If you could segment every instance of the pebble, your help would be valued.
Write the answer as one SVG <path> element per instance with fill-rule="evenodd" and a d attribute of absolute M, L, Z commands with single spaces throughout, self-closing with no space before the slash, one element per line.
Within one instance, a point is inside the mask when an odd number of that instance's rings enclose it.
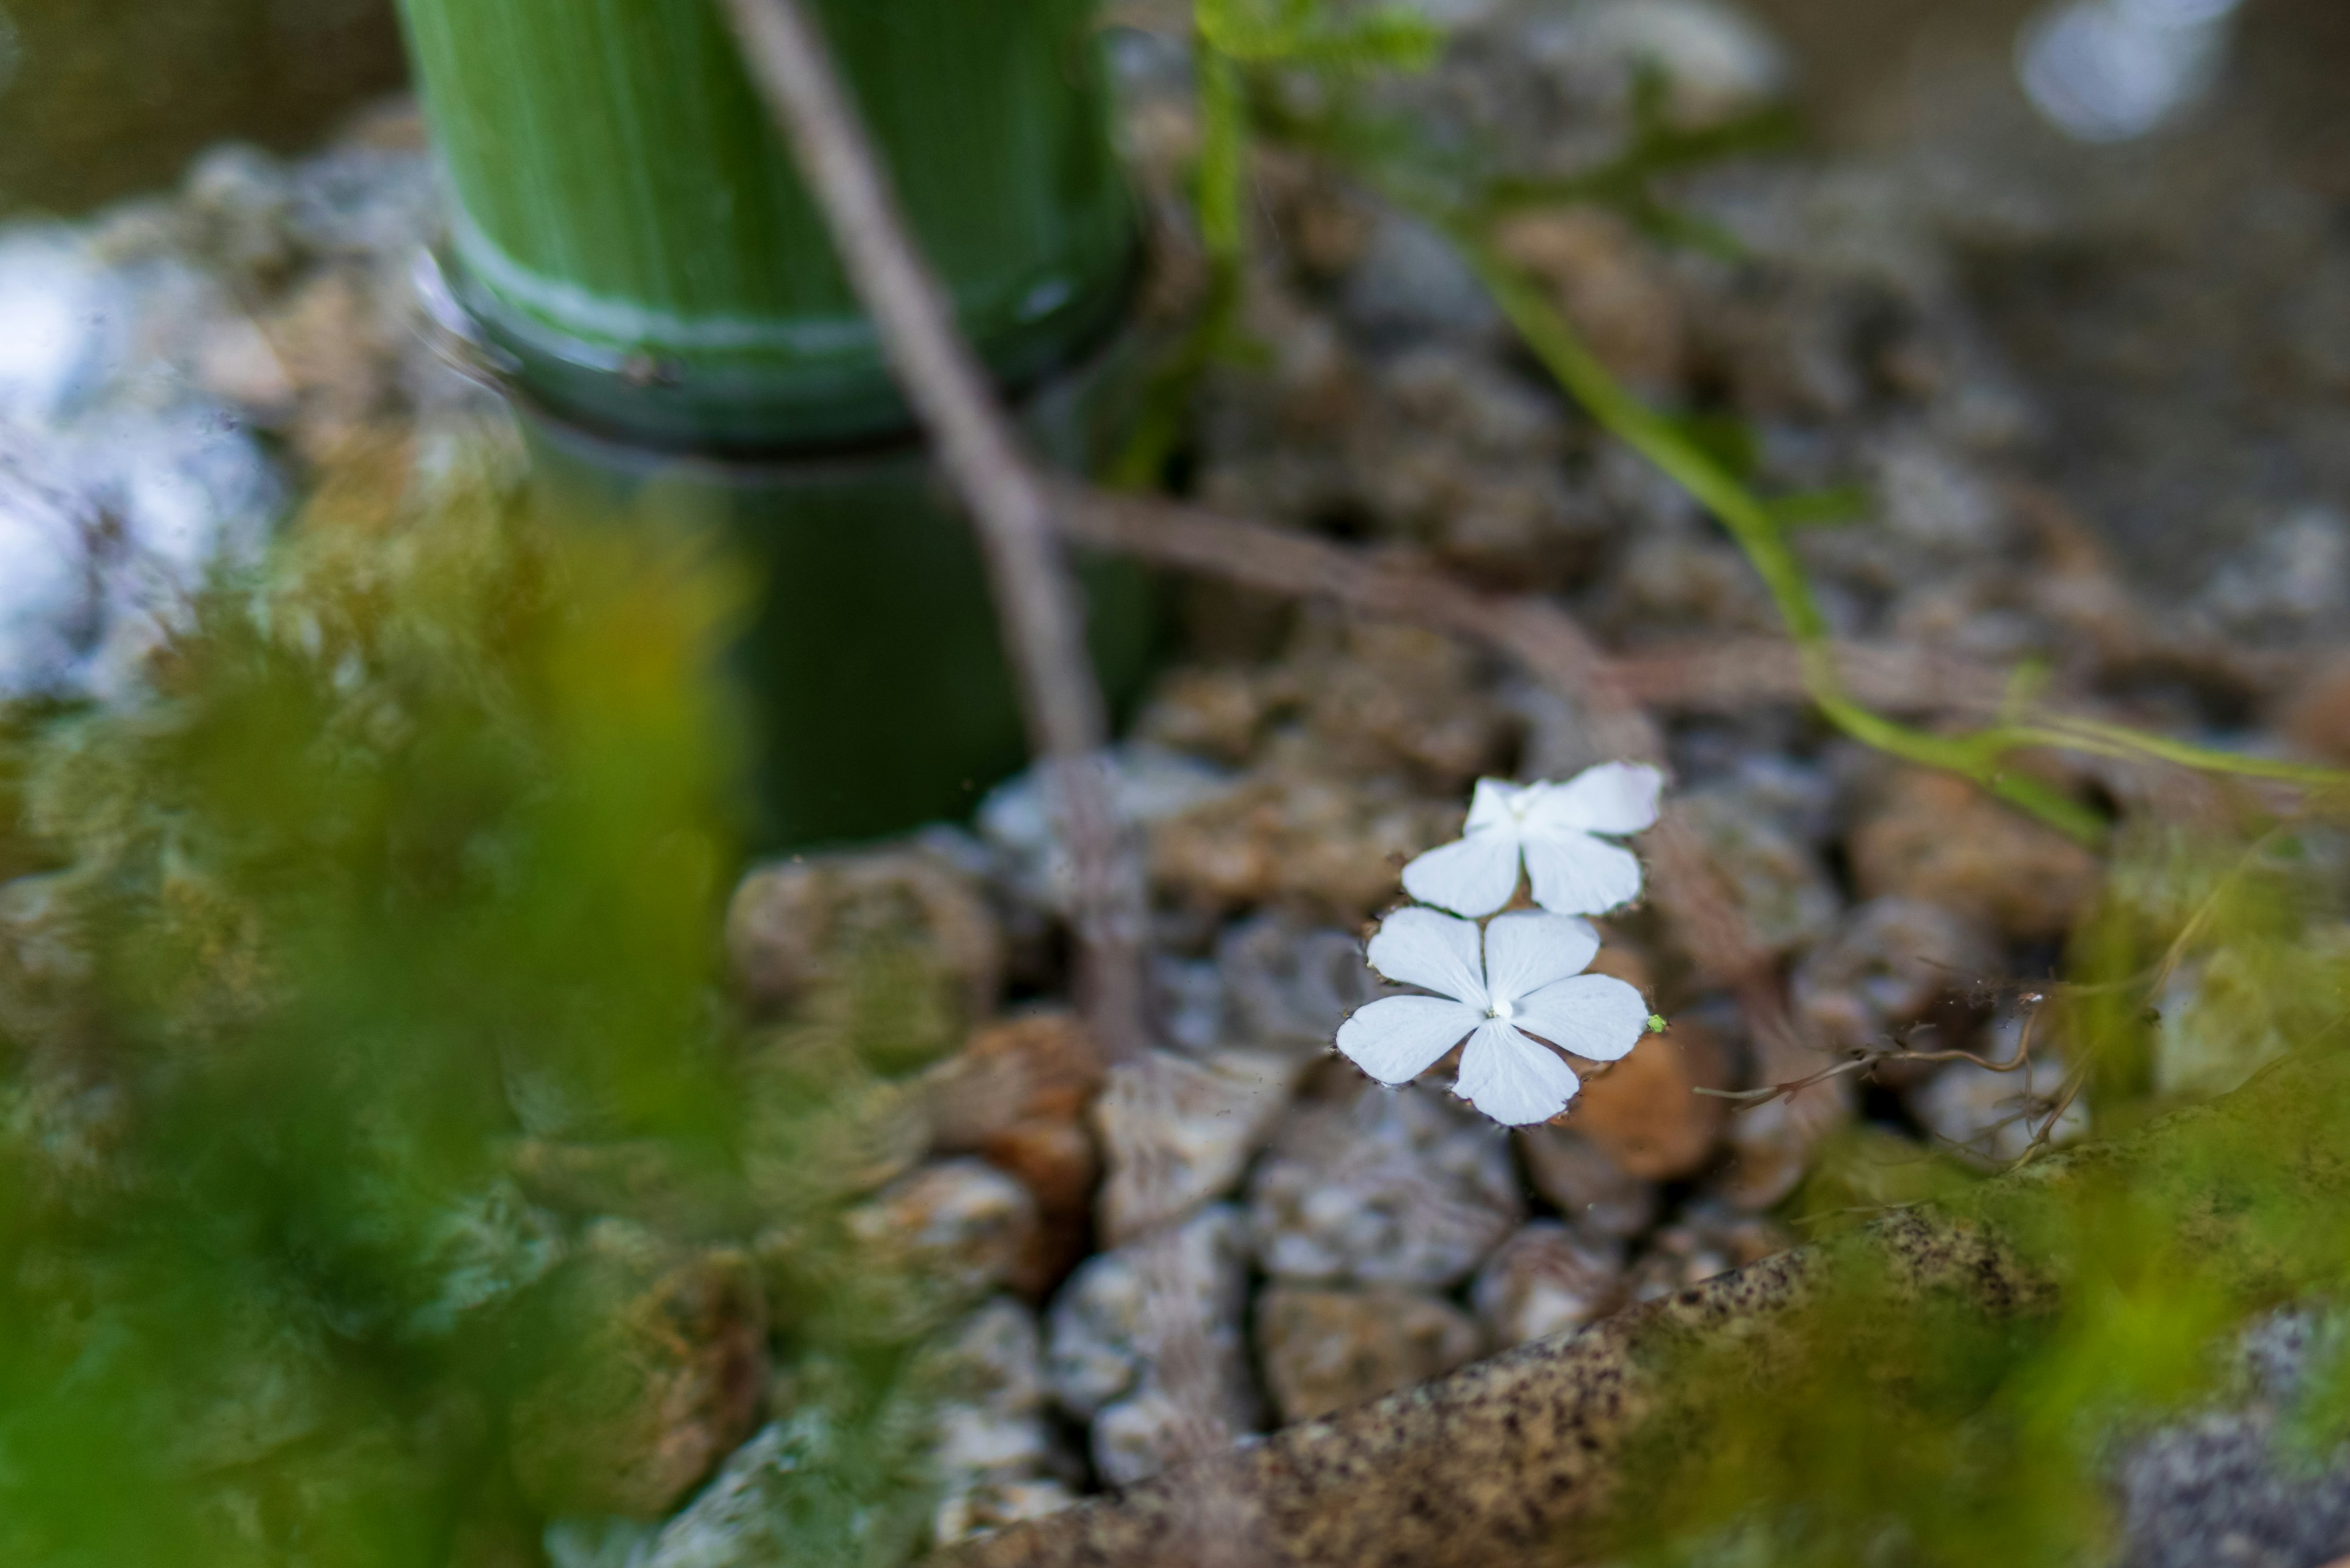
<path fill-rule="evenodd" d="M 1088 1260 L 1065 1285 L 1048 1310 L 1045 1379 L 1057 1404 L 1091 1425 L 1091 1450 L 1097 1472 L 1114 1484 L 1129 1484 L 1200 1446 L 1256 1429 L 1259 1412 L 1243 1329 L 1247 1281 L 1243 1220 L 1236 1209 L 1221 1205 L 1204 1210 L 1183 1224 Z"/>
<path fill-rule="evenodd" d="M 1962 1061 L 1949 1064 L 1907 1095 L 1909 1110 L 1936 1139 L 1967 1163 L 1981 1169 L 1996 1169 L 2021 1158 L 2063 1094 L 2066 1075 L 2064 1064 L 2051 1056 L 2036 1056 L 2030 1066 L 2014 1073 L 1999 1074 Z M 2050 1129 L 2050 1142 L 2061 1145 L 2085 1136 L 2091 1124 L 2085 1101 L 2076 1097 Z"/>
<path fill-rule="evenodd" d="M 1594 1237 L 1574 1226 L 1537 1220 L 1518 1230 L 1490 1257 L 1476 1276 L 1469 1293 L 1489 1350 L 1494 1352 L 1582 1327 L 1612 1311 L 1624 1291 L 1625 1257 L 1621 1242 Z"/>
<path fill-rule="evenodd" d="M 1210 665 L 1174 669 L 1159 678 L 1135 722 L 1134 732 L 1139 740 L 1230 765 L 1243 765 L 1253 755 L 1269 722 L 1290 697 L 1290 684 L 1256 667 Z"/>
<path fill-rule="evenodd" d="M 546 1368 L 520 1390 L 508 1412 L 515 1478 L 533 1504 L 551 1515 L 659 1517 L 671 1510 L 751 1432 L 766 1378 L 766 1313 L 757 1274 L 746 1254 L 730 1251 L 691 1252 L 627 1222 L 607 1220 L 590 1228 L 571 1262 L 553 1278 L 541 1333 L 551 1348 Z"/>
<path fill-rule="evenodd" d="M 1035 1199 L 1024 1184 L 978 1158 L 958 1158 L 925 1167 L 845 1213 L 844 1229 L 851 1251 L 837 1276 L 826 1282 L 841 1299 L 827 1303 L 828 1319 L 857 1338 L 902 1343 L 933 1330 L 1017 1277 L 1035 1251 L 1040 1221 Z"/>
<path fill-rule="evenodd" d="M 858 966 L 887 968 L 886 982 L 932 989 L 955 1033 L 986 1018 L 995 1008 L 1004 964 L 1003 938 L 978 888 L 941 859 L 916 849 L 803 857 L 755 868 L 737 887 L 729 906 L 726 943 L 736 983 L 753 1005 L 771 1012 L 854 974 Z M 899 1069 L 908 1063 L 876 1064 Z"/>
<path fill-rule="evenodd" d="M 1203 910 L 1236 912 L 1276 905 L 1295 908 L 1343 925 L 1358 923 L 1399 898 L 1401 863 L 1458 835 L 1464 811 L 1460 802 L 1432 800 L 1396 778 L 1350 776 L 1328 768 L 1300 738 L 1293 745 L 1270 747 L 1268 758 L 1218 797 L 1154 825 L 1149 834 L 1149 875 L 1164 898 Z"/>
<path fill-rule="evenodd" d="M 1715 123 L 1778 100 L 1793 84 L 1793 64 L 1783 47 L 1749 14 L 1721 0 L 1585 0 L 1585 4 L 1548 14 L 1535 35 L 1538 54 L 1574 78 L 1581 95 L 1604 101 L 1627 96 L 1634 71 L 1650 65 L 1662 72 L 1671 89 L 1669 103 L 1673 117 L 1683 123 Z"/>
<path fill-rule="evenodd" d="M 1746 1213 L 1717 1200 L 1700 1199 L 1657 1234 L 1627 1275 L 1626 1291 L 1631 1302 L 1647 1303 L 1693 1286 L 1720 1274 L 1788 1250 L 1796 1243 L 1791 1235 L 1766 1219 Z"/>
<path fill-rule="evenodd" d="M 1373 404 L 1347 441 L 1345 465 L 1354 498 L 1388 536 L 1431 547 L 1459 567 L 1531 587 L 1569 583 L 1585 576 L 1596 558 L 1610 518 L 1589 491 L 1574 483 L 1568 462 L 1575 438 L 1554 393 L 1487 356 L 1449 341 L 1415 346 L 1377 367 Z M 1419 746 L 1429 762 L 1449 764 L 1455 784 L 1493 747 L 1486 701 L 1477 684 L 1454 678 L 1458 694 L 1449 708 L 1422 712 Z M 1351 678 L 1356 686 L 1388 675 L 1372 649 Z M 1316 700 L 1348 684 L 1343 668 L 1314 682 Z M 1404 628 L 1358 628 L 1357 632 L 1399 643 Z M 1445 649 L 1455 668 L 1467 664 L 1459 643 Z"/>
<path fill-rule="evenodd" d="M 1824 1137 L 1852 1121 L 1855 1098 L 1847 1080 L 1832 1080 L 1800 1094 L 1740 1108 L 1731 1120 L 1728 1139 L 1730 1156 L 1713 1179 L 1713 1189 L 1735 1207 L 1753 1213 L 1770 1210 L 1794 1192 L 1811 1168 L 1814 1150 Z M 1789 1076 L 1806 1075 L 1826 1063 L 1825 1058 L 1807 1055 Z"/>
<path fill-rule="evenodd" d="M 2207 1099 L 2231 1092 L 2261 1068 L 2293 1049 L 2271 997 L 2295 985 L 2256 960 L 2248 961 L 2241 950 L 2222 946 L 2210 955 L 2180 962 L 2153 1003 L 2159 1019 L 2154 1029 L 2151 1067 L 2155 1093 L 2181 1099 Z M 2335 951 L 2344 950 L 2340 934 L 2335 935 Z"/>
<path fill-rule="evenodd" d="M 1705 1023 L 1689 1019 L 1640 1041 L 1625 1059 L 1592 1072 L 1559 1119 L 1599 1148 L 1615 1166 L 1635 1179 L 1658 1180 L 1690 1176 L 1702 1168 L 1714 1152 L 1727 1116 L 1726 1101 L 1695 1092 L 1701 1087 L 1722 1089 L 1730 1085 L 1729 1054 Z"/>
<path fill-rule="evenodd" d="M 1477 1323 L 1453 1305 L 1433 1295 L 1390 1288 L 1341 1291 L 1276 1284 L 1263 1292 L 1256 1303 L 1255 1326 L 1265 1382 L 1284 1424 L 1315 1419 L 1441 1376 L 1476 1358 L 1483 1342 Z"/>
<path fill-rule="evenodd" d="M 2002 961 L 1996 943 L 1978 919 L 1943 906 L 1908 898 L 1883 897 L 1857 906 L 1846 914 L 1835 936 L 1814 951 L 1796 971 L 1791 989 L 1796 1011 L 1827 1052 L 1886 1047 L 1899 1028 L 1923 1020 L 1942 999 L 1999 974 Z"/>
<path fill-rule="evenodd" d="M 1284 737 L 1299 759 L 1342 778 L 1387 774 L 1442 795 L 1465 794 L 1471 781 L 1502 766 L 1516 733 L 1516 721 L 1487 690 L 1480 657 L 1461 641 L 1425 628 L 1353 617 L 1309 614 L 1303 621 L 1284 660 L 1301 700 L 1302 733 Z"/>
<path fill-rule="evenodd" d="M 1385 209 L 1377 217 L 1364 251 L 1351 270 L 1343 293 L 1342 309 L 1348 325 L 1370 342 L 1393 345 L 1428 337 L 1456 340 L 1496 336 L 1503 325 L 1500 311 L 1455 248 L 1429 224 Z"/>
<path fill-rule="evenodd" d="M 1347 930 L 1308 925 L 1286 915 L 1273 913 L 1230 926 L 1217 943 L 1215 968 L 1222 980 L 1234 1037 L 1250 1044 L 1282 1050 L 1326 1053 L 1346 1018 L 1373 1000 L 1397 992 L 1367 967 L 1363 939 Z"/>
<path fill-rule="evenodd" d="M 2288 698 L 2281 722 L 2285 733 L 2305 754 L 2336 763 L 2350 762 L 2350 657 L 2337 656 L 2320 664 L 2303 679 Z"/>
<path fill-rule="evenodd" d="M 1073 1458 L 1065 1451 L 1046 1414 L 1040 1329 L 1035 1315 L 1015 1303 L 999 1298 L 972 1314 L 924 1355 L 924 1378 L 945 1392 L 934 1416 L 937 1433 L 930 1453 L 944 1484 L 932 1525 L 935 1543 L 944 1545 L 1022 1519 L 1041 1516 L 1072 1501 Z"/>
<path fill-rule="evenodd" d="M 1574 1127 L 1548 1126 L 1519 1129 L 1514 1137 L 1531 1183 L 1579 1232 L 1600 1238 L 1623 1240 L 1643 1233 L 1657 1219 L 1659 1201 L 1656 1185 L 1628 1174 L 1605 1149 Z"/>
<path fill-rule="evenodd" d="M 1002 876 L 1014 896 L 1028 904 L 1066 914 L 1072 905 L 1075 868 L 1055 837 L 1041 774 L 1033 769 L 994 788 L 982 803 L 975 820 L 982 838 L 1003 857 Z M 1108 753 L 1110 793 L 1121 819 L 1144 830 L 1228 795 L 1235 786 L 1229 774 L 1197 759 L 1155 745 L 1129 742 Z"/>
<path fill-rule="evenodd" d="M 834 1030 L 822 1027 L 779 1032 L 754 1047 L 744 1075 L 747 1118 L 744 1164 L 753 1196 L 764 1210 L 785 1220 L 816 1206 L 875 1191 L 911 1171 L 931 1146 L 931 1101 L 917 1083 L 881 1079 L 849 1054 L 853 1047 Z"/>
<path fill-rule="evenodd" d="M 933 1544 L 941 1548 L 970 1540 L 1017 1523 L 1045 1517 L 1076 1504 L 1079 1493 L 1066 1481 L 1050 1477 L 1037 1478 L 988 1479 L 947 1491 L 933 1514 L 931 1528 Z"/>
<path fill-rule="evenodd" d="M 1503 254 L 1547 287 L 1555 302 L 1608 369 L 1638 389 L 1655 394 L 1681 385 L 1691 348 L 1679 301 L 1664 269 L 1625 220 L 1597 207 L 1575 207 L 1539 212 L 1513 218 L 1498 228 L 1494 242 Z"/>
<path fill-rule="evenodd" d="M 1113 1068 L 1094 1113 L 1107 1170 L 1097 1207 L 1103 1235 L 1113 1245 L 1172 1222 L 1232 1190 L 1287 1106 L 1299 1065 L 1293 1056 L 1232 1049 L 1195 1060 L 1156 1050 Z"/>
<path fill-rule="evenodd" d="M 1812 842 L 1783 818 L 1779 802 L 1766 785 L 1742 778 L 1703 784 L 1680 795 L 1677 814 L 1697 836 L 1715 871 L 1725 880 L 1754 944 L 1774 954 L 1802 953 L 1831 932 L 1844 904 Z"/>
<path fill-rule="evenodd" d="M 1045 1419 L 1042 1333 L 1035 1315 L 1014 1301 L 997 1297 L 947 1331 L 936 1345 L 924 1350 L 924 1376 L 942 1391 L 938 1417 L 941 1437 L 933 1452 L 938 1463 L 953 1477 L 980 1477 L 1031 1473 L 1051 1464 L 1055 1448 Z"/>
<path fill-rule="evenodd" d="M 1104 1085 L 1105 1073 L 1098 1052 L 1076 1016 L 1064 1009 L 1036 1010 L 988 1025 L 973 1033 L 959 1053 L 929 1069 L 920 1080 L 938 1147 L 953 1151 L 975 1151 L 1025 1123 L 1079 1123 Z"/>
<path fill-rule="evenodd" d="M 1846 843 L 1854 880 L 1864 898 L 1901 898 L 1939 905 L 2017 940 L 2043 940 L 2064 936 L 2094 895 L 2099 883 L 2099 864 L 2088 849 L 1951 774 L 1908 768 L 1887 778 L 1860 812 Z"/>
<path fill-rule="evenodd" d="M 2251 540 L 2214 573 L 2199 598 L 2201 607 L 2233 639 L 2262 644 L 2318 629 L 2340 632 L 2345 602 L 2350 602 L 2350 518 L 2334 506 L 2311 505 L 2252 531 Z"/>
<path fill-rule="evenodd" d="M 1394 1090 L 1357 1082 L 1330 1099 L 1303 1103 L 1292 1111 L 1249 1186 L 1249 1225 L 1256 1257 L 1264 1272 L 1282 1282 L 1448 1287 L 1465 1278 L 1523 1217 L 1505 1130 L 1422 1089 Z"/>

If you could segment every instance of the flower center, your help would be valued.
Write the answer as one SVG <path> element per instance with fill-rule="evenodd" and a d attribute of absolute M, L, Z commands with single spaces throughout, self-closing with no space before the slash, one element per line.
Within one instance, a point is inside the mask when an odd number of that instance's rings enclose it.
<path fill-rule="evenodd" d="M 1512 1020 L 1515 1014 L 1514 1003 L 1506 999 L 1496 998 L 1492 1000 L 1489 1011 L 1489 1016 L 1505 1022 Z"/>

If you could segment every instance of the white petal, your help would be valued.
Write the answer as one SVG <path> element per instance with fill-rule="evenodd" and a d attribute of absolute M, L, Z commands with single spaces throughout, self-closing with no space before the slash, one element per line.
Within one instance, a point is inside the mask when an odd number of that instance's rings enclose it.
<path fill-rule="evenodd" d="M 1338 1049 L 1371 1076 L 1386 1084 L 1399 1085 L 1416 1078 L 1484 1020 L 1480 1009 L 1436 997 L 1397 996 L 1369 1002 L 1340 1025 L 1336 1038 Z"/>
<path fill-rule="evenodd" d="M 1490 996 L 1514 1002 L 1532 992 L 1586 970 L 1600 948 L 1599 936 L 1587 921 L 1572 916 L 1522 911 L 1496 918 L 1485 930 L 1485 971 Z"/>
<path fill-rule="evenodd" d="M 1475 785 L 1465 831 L 1471 835 L 1491 827 L 1514 826 L 1515 816 L 1511 806 L 1523 796 L 1540 792 L 1547 785 L 1521 786 L 1501 779 L 1482 778 Z"/>
<path fill-rule="evenodd" d="M 1579 975 L 1554 983 L 1517 1001 L 1514 1024 L 1577 1056 L 1592 1061 L 1613 1062 L 1627 1054 L 1647 1032 L 1649 1011 L 1644 997 L 1627 982 L 1603 975 Z"/>
<path fill-rule="evenodd" d="M 1535 901 L 1546 909 L 1564 914 L 1601 914 L 1631 900 L 1640 893 L 1641 875 L 1638 860 L 1628 851 L 1584 834 L 1529 835 L 1522 846 Z"/>
<path fill-rule="evenodd" d="M 1498 1020 L 1488 1021 L 1470 1037 L 1455 1092 L 1496 1121 L 1512 1127 L 1543 1123 L 1560 1113 L 1580 1087 L 1575 1074 L 1556 1054 Z"/>
<path fill-rule="evenodd" d="M 1367 955 L 1372 967 L 1390 981 L 1416 985 L 1475 1007 L 1482 1015 L 1487 1005 L 1478 928 L 1472 922 L 1423 909 L 1404 909 L 1388 917 L 1370 941 Z"/>
<path fill-rule="evenodd" d="M 1507 904 L 1519 885 L 1520 841 L 1513 827 L 1472 830 L 1467 837 L 1419 856 L 1406 866 L 1401 877 L 1407 892 L 1419 901 L 1466 915 L 1480 916 L 1492 913 Z"/>
<path fill-rule="evenodd" d="M 1657 822 L 1663 776 L 1658 769 L 1641 764 L 1611 762 L 1590 768 L 1573 780 L 1547 789 L 1529 813 L 1530 822 L 1539 826 L 1626 836 L 1646 829 Z"/>

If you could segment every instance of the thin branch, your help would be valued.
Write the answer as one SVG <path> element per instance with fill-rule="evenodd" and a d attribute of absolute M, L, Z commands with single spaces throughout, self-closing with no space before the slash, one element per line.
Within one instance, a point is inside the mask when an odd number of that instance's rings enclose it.
<path fill-rule="evenodd" d="M 1857 1049 L 1847 1059 L 1804 1077 L 1742 1092 L 1702 1087 L 1696 1088 L 1693 1093 L 1731 1102 L 1742 1109 L 1752 1109 L 1846 1075 L 1868 1073 L 1889 1064 L 1927 1064 L 1962 1061 L 1994 1074 L 2009 1074 L 2027 1069 L 2033 1062 L 2033 1036 L 2039 1018 L 2038 1003 L 2043 998 L 2032 997 L 2032 1011 L 2026 1012 L 2014 1055 L 2003 1064 L 1959 1047 L 1924 1053 L 1902 1047 Z"/>
<path fill-rule="evenodd" d="M 797 0 L 723 0 L 754 81 L 781 125 L 904 392 L 977 527 L 1034 750 L 1046 762 L 1055 820 L 1073 863 L 1086 1008 L 1100 1049 L 1114 1059 L 1139 1052 L 1144 1040 L 1139 958 L 1144 895 L 1138 859 L 1128 851 L 1102 762 L 1107 715 L 1086 645 L 1078 593 L 1055 542 L 1046 488 L 958 324 L 949 297 L 922 257 L 821 36 Z"/>
<path fill-rule="evenodd" d="M 1331 600 L 1358 614 L 1422 625 L 1494 649 L 1572 701 L 1589 720 L 1595 742 L 1610 756 L 1656 763 L 1664 761 L 1663 733 L 1620 678 L 1617 666 L 1565 611 L 1545 598 L 1486 593 L 1430 571 L 1388 562 L 1345 545 L 1236 520 L 1166 499 L 1108 493 L 1071 483 L 1056 493 L 1055 520 L 1074 541 L 1276 595 Z M 1679 929 L 1690 956 L 1709 978 L 1738 992 L 1759 1035 L 1789 1029 L 1772 965 L 1692 831 L 1670 809 L 1648 840 L 1655 898 Z"/>

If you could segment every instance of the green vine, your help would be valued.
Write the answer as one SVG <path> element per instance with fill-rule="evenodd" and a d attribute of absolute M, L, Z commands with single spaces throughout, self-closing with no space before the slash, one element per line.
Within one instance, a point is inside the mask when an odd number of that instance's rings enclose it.
<path fill-rule="evenodd" d="M 1544 293 L 1499 253 L 1492 235 L 1501 220 L 1533 208 L 1574 203 L 1603 205 L 1658 241 L 1735 255 L 1734 238 L 1676 210 L 1655 189 L 1659 177 L 1789 140 L 1793 123 L 1775 109 L 1695 130 L 1673 126 L 1665 112 L 1665 78 L 1649 69 L 1635 77 L 1629 140 L 1621 155 L 1582 174 L 1536 180 L 1482 171 L 1461 159 L 1439 156 L 1407 127 L 1354 115 L 1347 100 L 1350 78 L 1371 66 L 1412 69 L 1434 57 L 1429 37 L 1374 12 L 1347 28 L 1315 19 L 1318 0 L 1279 0 L 1276 17 L 1240 18 L 1234 0 L 1199 0 L 1195 8 L 1202 149 L 1200 207 L 1202 234 L 1221 282 L 1223 334 L 1238 298 L 1247 143 L 1254 134 L 1274 135 L 1322 158 L 1448 236 L 1544 369 L 1593 421 L 1663 472 L 1721 523 L 1762 580 L 1797 652 L 1806 692 L 1823 717 L 1846 735 L 1891 756 L 1961 776 L 2080 842 L 2095 845 L 2107 834 L 2107 819 L 2048 782 L 2016 768 L 2018 754 L 2038 750 L 2164 763 L 2216 775 L 2288 784 L 2315 794 L 2350 795 L 2350 774 L 2209 748 L 2105 721 L 2023 711 L 1993 725 L 1950 735 L 1926 731 L 1880 713 L 1853 696 L 1838 670 L 1830 629 L 1787 534 L 1791 528 L 1849 517 L 1854 503 L 1849 491 L 1766 499 L 1690 425 L 1646 405 L 1608 370 Z M 1284 84 L 1311 76 L 1323 89 L 1314 110 L 1299 111 Z"/>

